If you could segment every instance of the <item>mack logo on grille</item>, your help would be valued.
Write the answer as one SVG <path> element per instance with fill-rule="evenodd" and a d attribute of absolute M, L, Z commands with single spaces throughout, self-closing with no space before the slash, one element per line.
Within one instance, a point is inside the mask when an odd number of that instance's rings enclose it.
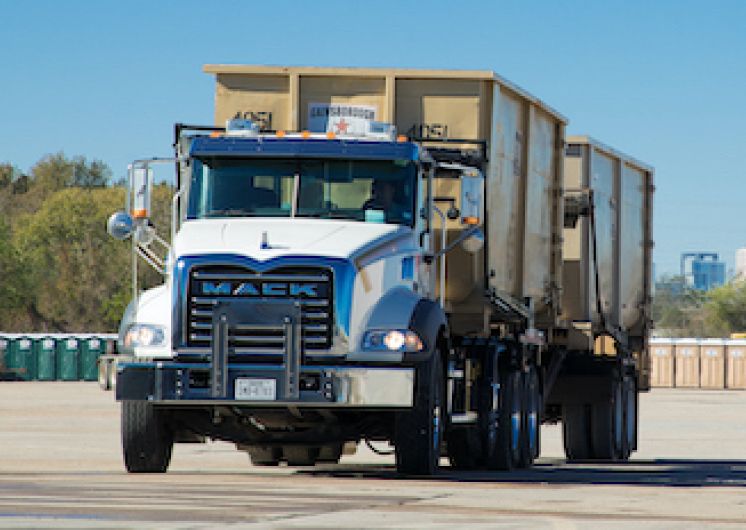
<path fill-rule="evenodd" d="M 313 283 L 256 282 L 257 283 L 243 282 L 217 282 L 203 281 L 201 284 L 201 294 L 208 296 L 285 296 L 296 297 L 301 296 L 309 298 L 318 298 L 322 295 L 318 293 L 318 285 Z"/>

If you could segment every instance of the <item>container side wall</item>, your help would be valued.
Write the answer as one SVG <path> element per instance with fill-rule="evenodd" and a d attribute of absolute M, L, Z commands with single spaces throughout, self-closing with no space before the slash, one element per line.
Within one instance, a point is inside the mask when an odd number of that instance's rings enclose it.
<path fill-rule="evenodd" d="M 301 76 L 299 81 L 300 89 L 299 123 L 302 130 L 312 130 L 310 114 L 313 104 L 344 104 L 366 106 L 372 107 L 375 111 L 375 120 L 381 120 L 386 106 L 386 78 L 351 77 Z"/>
<path fill-rule="evenodd" d="M 590 233 L 591 243 L 589 259 L 591 276 L 594 276 L 596 266 L 598 273 L 598 293 L 601 303 L 601 309 L 605 315 L 612 315 L 614 311 L 614 249 L 616 238 L 616 212 L 614 159 L 595 148 L 591 148 L 590 165 L 590 185 L 594 192 L 595 235 Z M 592 307 L 596 308 L 595 296 L 597 291 L 594 287 Z M 593 262 L 593 248 L 594 244 L 597 264 Z"/>
<path fill-rule="evenodd" d="M 630 329 L 638 323 L 642 316 L 640 309 L 645 301 L 645 288 L 644 275 L 646 270 L 645 263 L 645 236 L 644 232 L 645 220 L 644 198 L 646 185 L 644 172 L 625 164 L 622 171 L 621 190 L 621 224 L 620 228 L 621 248 L 621 275 L 620 279 L 621 311 L 622 318 L 621 323 L 623 329 Z"/>
<path fill-rule="evenodd" d="M 488 241 L 488 271 L 490 287 L 494 288 L 498 294 L 505 294 L 515 297 L 522 297 L 518 275 L 522 253 L 524 207 L 523 202 L 521 182 L 524 172 L 525 109 L 521 100 L 496 86 L 494 97 L 495 115 L 493 123 L 493 139 L 490 152 L 490 164 L 487 179 L 486 205 L 489 215 L 487 231 Z"/>
<path fill-rule="evenodd" d="M 480 115 L 482 111 L 489 112 L 487 102 L 483 102 L 481 96 L 482 83 L 478 81 L 444 80 L 424 80 L 398 79 L 396 85 L 396 124 L 399 132 L 412 136 L 428 136 L 475 140 L 480 138 Z"/>
<path fill-rule="evenodd" d="M 529 154 L 526 189 L 525 233 L 523 269 L 523 295 L 532 297 L 539 303 L 545 299 L 549 287 L 552 283 L 551 270 L 553 234 L 556 229 L 554 217 L 555 209 L 556 169 L 555 165 L 554 148 L 556 144 L 556 128 L 552 118 L 533 107 L 530 113 L 530 132 L 528 152 Z"/>
<path fill-rule="evenodd" d="M 249 76 L 237 74 L 220 74 L 217 76 L 215 118 L 217 126 L 224 126 L 226 121 L 237 116 L 255 120 L 262 124 L 263 128 L 268 130 L 291 129 L 292 118 L 289 77 L 284 75 L 270 76 Z"/>

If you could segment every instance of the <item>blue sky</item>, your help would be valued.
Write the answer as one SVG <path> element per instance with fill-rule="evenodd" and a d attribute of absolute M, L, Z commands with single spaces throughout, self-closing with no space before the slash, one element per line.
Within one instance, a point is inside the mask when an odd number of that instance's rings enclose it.
<path fill-rule="evenodd" d="M 57 151 L 105 160 L 120 177 L 130 159 L 170 154 L 173 122 L 211 123 L 213 118 L 213 79 L 200 70 L 206 63 L 491 69 L 536 95 L 569 118 L 568 132 L 593 136 L 656 167 L 655 258 L 658 273 L 676 273 L 682 250 L 717 250 L 732 268 L 736 248 L 746 245 L 746 163 L 746 0 L 676 1 L 442 1 L 283 1 L 69 1 L 0 0 L 0 160 L 27 170 L 43 155 Z"/>

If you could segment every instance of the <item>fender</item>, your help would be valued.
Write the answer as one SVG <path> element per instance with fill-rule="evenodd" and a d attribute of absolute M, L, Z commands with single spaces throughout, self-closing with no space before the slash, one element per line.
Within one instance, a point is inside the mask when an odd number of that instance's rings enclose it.
<path fill-rule="evenodd" d="M 425 351 L 417 353 L 410 353 L 404 354 L 403 360 L 409 362 L 420 362 L 428 359 L 436 352 L 438 337 L 441 329 L 445 329 L 445 338 L 448 339 L 448 323 L 444 310 L 437 302 L 427 299 L 420 299 L 415 306 L 410 319 L 409 325 L 409 329 L 418 333 L 425 344 Z"/>

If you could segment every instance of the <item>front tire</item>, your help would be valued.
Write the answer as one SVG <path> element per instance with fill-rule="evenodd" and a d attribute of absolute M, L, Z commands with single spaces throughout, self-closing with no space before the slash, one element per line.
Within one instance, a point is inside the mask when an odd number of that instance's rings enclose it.
<path fill-rule="evenodd" d="M 429 361 L 422 364 L 416 372 L 414 408 L 410 411 L 397 415 L 395 429 L 395 454 L 397 471 L 402 474 L 423 475 L 432 475 L 438 470 L 445 424 L 443 420 L 445 403 L 443 369 L 440 357 L 436 351 Z"/>
<path fill-rule="evenodd" d="M 165 414 L 146 401 L 123 401 L 121 412 L 121 427 L 123 454 L 125 466 L 129 473 L 164 473 L 169 466 L 173 445 L 173 434 L 167 424 Z"/>

